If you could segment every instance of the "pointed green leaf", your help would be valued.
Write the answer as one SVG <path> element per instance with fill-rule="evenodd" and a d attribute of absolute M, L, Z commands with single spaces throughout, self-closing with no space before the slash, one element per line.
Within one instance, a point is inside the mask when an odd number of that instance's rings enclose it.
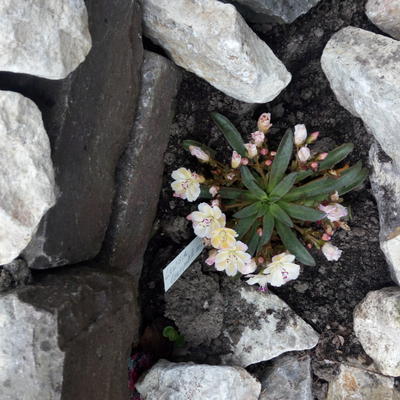
<path fill-rule="evenodd" d="M 246 218 L 253 215 L 257 215 L 259 211 L 261 204 L 260 202 L 256 202 L 242 209 L 234 214 L 233 217 L 238 219 L 239 218 Z"/>
<path fill-rule="evenodd" d="M 229 119 L 222 115 L 214 111 L 211 115 L 212 119 L 223 134 L 230 145 L 234 150 L 242 156 L 246 157 L 246 148 L 244 147 L 244 143 L 241 135 L 233 124 L 229 120 Z"/>
<path fill-rule="evenodd" d="M 260 188 L 256 182 L 254 177 L 246 166 L 242 166 L 240 169 L 242 177 L 242 181 L 245 187 L 251 191 L 257 198 L 262 199 L 266 198 L 267 196 L 264 190 Z"/>
<path fill-rule="evenodd" d="M 361 185 L 367 177 L 369 173 L 369 171 L 365 168 L 363 168 L 360 172 L 357 178 L 350 184 L 341 188 L 338 192 L 341 196 L 351 191 Z"/>
<path fill-rule="evenodd" d="M 264 215 L 263 220 L 263 234 L 259 242 L 257 253 L 259 252 L 264 245 L 268 243 L 272 235 L 273 230 L 274 228 L 275 222 L 274 218 L 268 210 Z"/>
<path fill-rule="evenodd" d="M 292 156 L 293 146 L 293 134 L 291 130 L 292 129 L 288 129 L 282 139 L 278 148 L 277 153 L 271 167 L 271 173 L 269 178 L 268 187 L 268 192 L 269 194 L 282 179 L 287 169 L 290 162 Z"/>
<path fill-rule="evenodd" d="M 318 221 L 324 218 L 326 214 L 316 209 L 303 206 L 291 203 L 288 203 L 281 200 L 277 204 L 285 211 L 286 211 L 289 216 L 296 219 L 304 221 Z"/>
<path fill-rule="evenodd" d="M 341 189 L 353 184 L 363 173 L 361 172 L 362 166 L 361 160 L 353 166 L 344 171 L 339 178 L 335 179 L 334 184 L 334 189 L 332 190 L 340 192 L 342 190 Z"/>
<path fill-rule="evenodd" d="M 229 199 L 236 200 L 240 199 L 245 200 L 256 200 L 257 196 L 253 195 L 250 191 L 237 188 L 227 187 L 221 187 L 219 191 L 220 196 L 224 199 Z"/>
<path fill-rule="evenodd" d="M 253 226 L 251 232 L 250 239 L 248 243 L 248 248 L 247 253 L 249 253 L 253 257 L 258 246 L 260 239 L 260 237 L 257 232 L 257 228 L 259 227 L 258 221 L 256 221 Z"/>
<path fill-rule="evenodd" d="M 210 187 L 209 186 L 201 185 L 200 186 L 200 193 L 199 198 L 208 199 L 212 199 L 212 196 L 209 191 Z"/>
<path fill-rule="evenodd" d="M 302 186 L 293 188 L 290 192 L 283 197 L 283 200 L 290 202 L 311 197 L 313 197 L 324 194 L 327 194 L 335 191 L 334 187 L 335 179 L 328 177 L 323 177 L 318 179 L 317 179 L 306 184 Z"/>
<path fill-rule="evenodd" d="M 269 210 L 273 217 L 290 227 L 293 227 L 293 223 L 291 219 L 288 215 L 280 206 L 275 203 L 269 206 Z"/>
<path fill-rule="evenodd" d="M 298 174 L 297 172 L 293 172 L 289 174 L 278 183 L 272 191 L 269 196 L 270 201 L 275 201 L 279 199 L 289 192 L 289 191 L 293 186 L 296 180 L 296 178 Z"/>
<path fill-rule="evenodd" d="M 303 170 L 299 172 L 298 171 L 298 176 L 296 178 L 296 183 L 301 181 L 307 178 L 308 177 L 312 176 L 314 173 L 314 171 L 310 169 L 306 170 Z"/>
<path fill-rule="evenodd" d="M 297 237 L 296 233 L 291 229 L 284 224 L 279 221 L 276 221 L 276 229 L 278 234 L 287 250 L 297 257 L 297 259 L 302 263 L 309 266 L 315 266 L 316 264 L 313 258 L 307 250 L 301 243 Z"/>
<path fill-rule="evenodd" d="M 209 154 L 210 156 L 214 158 L 216 153 L 216 151 L 205 145 L 203 143 L 192 140 L 185 140 L 182 142 L 182 146 L 187 150 L 190 151 L 189 147 L 191 146 L 195 146 L 200 148 L 201 149 L 205 152 Z"/>
<path fill-rule="evenodd" d="M 238 234 L 238 240 L 241 240 L 244 235 L 248 232 L 251 227 L 255 222 L 257 218 L 257 215 L 252 215 L 252 216 L 245 218 L 240 219 L 235 227 L 235 229 Z"/>
<path fill-rule="evenodd" d="M 327 157 L 322 161 L 319 164 L 319 170 L 324 170 L 333 168 L 336 164 L 343 160 L 349 153 L 353 151 L 354 147 L 355 146 L 351 143 L 347 143 L 340 146 L 329 152 Z"/>

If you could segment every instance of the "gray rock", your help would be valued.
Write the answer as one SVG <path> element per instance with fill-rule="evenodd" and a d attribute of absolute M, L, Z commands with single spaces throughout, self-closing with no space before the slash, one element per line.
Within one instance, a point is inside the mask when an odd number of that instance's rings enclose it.
<path fill-rule="evenodd" d="M 384 32 L 388 34 L 397 39 L 400 39 L 400 4 L 398 0 L 368 0 L 366 7 L 366 13 L 369 19 Z"/>
<path fill-rule="evenodd" d="M 373 172 L 370 177 L 372 191 L 376 199 L 379 211 L 380 223 L 380 245 L 383 252 L 389 265 L 392 279 L 400 286 L 400 216 L 399 212 L 400 208 L 400 171 L 398 166 L 394 165 L 390 159 L 381 159 L 384 155 L 379 149 L 378 145 L 374 144 L 371 148 L 369 156 Z"/>
<path fill-rule="evenodd" d="M 201 77 L 229 96 L 248 103 L 263 103 L 273 100 L 287 86 L 291 79 L 291 75 L 266 44 L 256 36 L 233 6 L 229 4 L 224 4 L 216 0 L 176 0 L 172 2 L 168 0 L 145 0 L 143 4 L 144 8 L 144 26 L 145 34 L 157 44 L 163 47 L 177 64 Z"/>
<path fill-rule="evenodd" d="M 256 23 L 274 22 L 281 23 L 291 23 L 300 16 L 305 14 L 321 0 L 231 0 L 226 0 L 226 2 L 230 2 L 236 5 L 244 17 L 250 21 Z"/>
<path fill-rule="evenodd" d="M 29 243 L 43 216 L 55 202 L 54 174 L 50 151 L 50 145 L 48 137 L 43 125 L 42 116 L 36 105 L 29 99 L 17 93 L 5 91 L 0 91 L 0 190 L 1 194 L 0 215 L 0 264 L 7 264 L 14 260 Z"/>
<path fill-rule="evenodd" d="M 8 264 L 4 265 L 0 271 L 0 292 L 6 291 L 14 287 L 24 286 L 32 282 L 32 276 L 31 271 L 24 260 L 18 259 Z"/>
<path fill-rule="evenodd" d="M 259 400 L 313 400 L 312 389 L 312 378 L 310 364 L 310 357 L 307 355 L 300 356 L 295 354 L 288 354 L 279 357 L 273 361 L 272 365 L 267 372 L 266 376 L 261 380 L 262 390 Z"/>
<path fill-rule="evenodd" d="M 27 0 L 21 0 L 17 2 L 11 1 L 0 1 L 0 70 L 34 75 L 50 79 L 63 79 L 78 66 L 85 58 L 91 47 L 91 40 L 88 28 L 88 18 L 84 0 L 41 0 L 40 3 Z"/>
<path fill-rule="evenodd" d="M 396 164 L 400 163 L 400 110 L 400 42 L 360 29 L 352 27 L 348 27 L 341 30 L 332 37 L 324 49 L 321 61 L 322 67 L 340 104 L 354 115 L 362 119 L 368 131 L 372 133 L 389 157 L 393 159 Z"/>
<path fill-rule="evenodd" d="M 384 376 L 368 371 L 341 364 L 339 374 L 329 385 L 327 400 L 394 400 L 395 391 L 393 378 Z"/>
<path fill-rule="evenodd" d="M 365 299 L 357 306 L 354 312 L 354 331 L 362 346 L 366 353 L 372 358 L 379 369 L 383 374 L 391 376 L 400 376 L 400 349 L 398 344 L 398 340 L 400 328 L 400 288 L 396 287 L 388 287 L 380 290 L 369 292 Z"/>
<path fill-rule="evenodd" d="M 177 400 L 184 400 L 188 399 L 193 400 L 258 400 L 262 385 L 254 378 L 244 369 L 237 367 L 224 366 L 202 365 L 191 363 L 172 363 L 165 360 L 161 360 L 137 383 L 136 387 L 144 400 L 158 400 L 162 399 Z"/>
<path fill-rule="evenodd" d="M 0 375 L 0 398 L 6 400 L 36 399 L 45 400 L 70 400 L 85 399 L 124 400 L 128 398 L 126 366 L 129 354 L 136 310 L 133 306 L 132 285 L 126 276 L 106 273 L 90 268 L 80 268 L 49 275 L 35 284 L 0 295 L 0 358 L 1 362 Z"/>
<path fill-rule="evenodd" d="M 117 179 L 117 189 L 109 228 L 102 251 L 108 265 L 119 268 L 127 269 L 139 279 L 143 261 L 143 256 L 151 231 L 156 212 L 162 180 L 164 154 L 169 138 L 169 130 L 174 113 L 174 101 L 180 82 L 180 71 L 167 59 L 154 53 L 146 52 L 142 70 L 141 91 L 135 123 L 133 127 L 129 144 L 119 163 Z"/>
<path fill-rule="evenodd" d="M 93 47 L 85 62 L 65 80 L 56 82 L 29 77 L 3 76 L 0 85 L 15 90 L 29 93 L 39 104 L 43 114 L 44 123 L 50 138 L 56 174 L 56 180 L 60 193 L 57 204 L 43 220 L 36 235 L 25 252 L 24 256 L 32 268 L 46 268 L 75 263 L 93 258 L 100 252 L 110 217 L 115 188 L 115 175 L 118 162 L 129 141 L 140 87 L 140 71 L 142 62 L 141 15 L 138 1 L 113 0 L 87 0 L 87 4 L 93 43 Z"/>

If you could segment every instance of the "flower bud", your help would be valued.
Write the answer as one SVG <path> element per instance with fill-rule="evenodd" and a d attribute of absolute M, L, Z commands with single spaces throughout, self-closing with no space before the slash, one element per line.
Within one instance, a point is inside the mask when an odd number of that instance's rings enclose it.
<path fill-rule="evenodd" d="M 261 147 L 264 142 L 265 138 L 265 134 L 261 131 L 256 131 L 251 134 L 251 136 L 254 142 L 257 147 Z"/>
<path fill-rule="evenodd" d="M 242 158 L 241 160 L 241 164 L 244 165 L 248 165 L 249 161 L 247 158 Z"/>
<path fill-rule="evenodd" d="M 217 250 L 215 249 L 211 249 L 208 254 L 208 258 L 205 261 L 206 264 L 210 266 L 214 264 L 215 263 L 215 259 L 217 254 Z"/>
<path fill-rule="evenodd" d="M 200 148 L 201 147 L 190 145 L 189 148 L 190 153 L 201 161 L 204 162 L 208 162 L 210 159 L 209 155 Z"/>
<path fill-rule="evenodd" d="M 257 261 L 259 264 L 263 264 L 265 261 L 265 259 L 264 258 L 260 256 L 261 257 L 258 257 Z"/>
<path fill-rule="evenodd" d="M 264 156 L 268 154 L 268 149 L 267 148 L 263 148 L 260 150 L 260 154 Z"/>
<path fill-rule="evenodd" d="M 271 121 L 271 114 L 269 113 L 264 113 L 259 117 L 257 125 L 258 129 L 258 130 L 266 134 L 272 125 L 270 121 Z"/>
<path fill-rule="evenodd" d="M 219 191 L 220 188 L 218 186 L 214 185 L 210 187 L 209 192 L 213 197 L 215 197 Z"/>
<path fill-rule="evenodd" d="M 258 229 L 257 227 L 257 233 L 259 237 L 260 235 L 260 238 L 263 234 L 263 229 L 259 227 Z"/>
<path fill-rule="evenodd" d="M 306 141 L 307 137 L 307 132 L 306 128 L 304 124 L 299 124 L 295 126 L 294 137 L 294 141 L 297 146 L 299 146 L 303 144 Z"/>
<path fill-rule="evenodd" d="M 317 160 L 320 161 L 324 160 L 328 155 L 328 153 L 326 152 L 322 153 L 321 153 L 317 156 Z"/>
<path fill-rule="evenodd" d="M 247 154 L 249 158 L 253 158 L 257 156 L 258 153 L 256 145 L 252 143 L 246 143 L 244 145 L 247 151 Z"/>
<path fill-rule="evenodd" d="M 265 163 L 266 166 L 268 166 L 272 165 L 272 160 L 266 160 Z"/>
<path fill-rule="evenodd" d="M 314 171 L 318 170 L 318 168 L 319 164 L 316 162 L 312 162 L 310 165 L 310 166 Z"/>
<path fill-rule="evenodd" d="M 228 173 L 226 176 L 226 179 L 231 181 L 235 178 L 235 174 L 231 172 L 232 173 Z"/>
<path fill-rule="evenodd" d="M 320 132 L 316 131 L 318 132 L 315 132 L 311 133 L 307 140 L 307 144 L 309 144 L 313 143 L 318 139 Z"/>
<path fill-rule="evenodd" d="M 326 233 L 325 232 L 322 236 L 322 240 L 326 241 L 330 241 L 331 240 L 331 236 Z"/>
<path fill-rule="evenodd" d="M 307 147 L 303 146 L 304 147 L 301 147 L 297 154 L 298 158 L 300 161 L 300 162 L 304 163 L 309 159 L 311 155 L 310 151 Z"/>
<path fill-rule="evenodd" d="M 337 191 L 335 191 L 335 193 L 330 196 L 331 201 L 336 202 L 339 200 L 339 195 Z"/>
<path fill-rule="evenodd" d="M 271 151 L 270 155 L 273 157 L 275 157 L 277 153 L 276 151 Z"/>
<path fill-rule="evenodd" d="M 219 199 L 215 199 L 211 201 L 211 206 L 214 207 L 220 207 L 220 201 Z"/>
<path fill-rule="evenodd" d="M 234 169 L 239 167 L 242 159 L 241 155 L 239 154 L 235 151 L 233 151 L 231 162 L 231 167 L 234 168 Z"/>

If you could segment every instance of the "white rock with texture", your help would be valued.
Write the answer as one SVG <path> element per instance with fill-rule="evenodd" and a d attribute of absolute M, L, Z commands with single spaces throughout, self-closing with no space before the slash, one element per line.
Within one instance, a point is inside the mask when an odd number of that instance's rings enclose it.
<path fill-rule="evenodd" d="M 324 49 L 321 61 L 322 67 L 340 104 L 357 117 L 362 119 L 368 131 L 372 133 L 380 144 L 382 149 L 400 166 L 400 42 L 395 40 L 354 27 L 347 27 L 336 33 L 330 40 Z"/>
<path fill-rule="evenodd" d="M 194 73 L 207 81 L 212 85 L 226 94 L 241 101 L 251 103 L 264 103 L 272 100 L 287 86 L 291 79 L 291 75 L 272 51 L 248 26 L 241 16 L 232 5 L 222 3 L 216 0 L 145 0 L 143 4 L 145 35 L 164 48 L 178 65 Z"/>
<path fill-rule="evenodd" d="M 29 74 L 51 79 L 63 79 L 78 66 L 85 58 L 91 47 L 91 39 L 88 27 L 88 18 L 84 0 L 1 0 L 0 5 L 0 71 L 6 71 Z"/>
<path fill-rule="evenodd" d="M 189 400 L 258 400 L 261 389 L 261 384 L 244 369 L 239 367 L 221 366 L 215 366 L 202 364 L 186 363 L 172 363 L 165 360 L 161 360 L 135 385 L 144 400 Z"/>
<path fill-rule="evenodd" d="M 388 287 L 380 290 L 369 292 L 365 299 L 357 306 L 354 312 L 354 331 L 362 346 L 365 351 L 374 361 L 379 370 L 385 375 L 396 377 L 400 375 L 400 348 L 399 343 L 400 321 L 400 287 Z"/>
<path fill-rule="evenodd" d="M 377 26 L 383 31 L 388 34 L 397 39 L 400 39 L 400 0 L 368 0 L 366 7 L 366 13 L 369 19 Z"/>
<path fill-rule="evenodd" d="M 55 202 L 54 184 L 54 175 L 51 157 L 49 140 L 43 125 L 41 113 L 37 107 L 32 101 L 17 93 L 4 91 L 0 91 L 0 231 L 0 265 L 13 261 L 28 244 L 42 217 Z"/>

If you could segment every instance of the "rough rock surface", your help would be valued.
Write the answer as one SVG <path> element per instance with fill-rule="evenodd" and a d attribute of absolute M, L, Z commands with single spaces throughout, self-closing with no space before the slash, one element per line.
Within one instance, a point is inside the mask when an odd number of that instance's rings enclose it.
<path fill-rule="evenodd" d="M 31 271 L 28 267 L 25 261 L 20 259 L 16 259 L 10 263 L 2 266 L 0 270 L 0 292 L 8 291 L 12 288 L 20 286 L 24 286 L 28 284 L 32 281 L 32 276 Z"/>
<path fill-rule="evenodd" d="M 395 393 L 393 378 L 388 377 L 365 370 L 342 364 L 338 376 L 329 385 L 327 400 L 396 400 Z"/>
<path fill-rule="evenodd" d="M 400 132 L 398 128 L 400 121 L 400 65 L 399 61 L 400 45 L 398 41 L 360 29 L 352 27 L 347 27 L 335 34 L 325 47 L 321 61 L 322 67 L 340 104 L 354 115 L 362 119 L 368 131 L 372 133 L 383 149 L 396 163 L 400 164 Z"/>
<path fill-rule="evenodd" d="M 285 354 L 274 360 L 271 367 L 266 372 L 265 377 L 261 380 L 262 390 L 259 400 L 313 400 L 312 389 L 312 378 L 310 364 L 310 357 L 307 355 Z"/>
<path fill-rule="evenodd" d="M 257 22 L 264 23 L 269 20 L 272 22 L 285 23 L 291 23 L 300 16 L 308 12 L 311 8 L 317 4 L 320 0 L 231 0 L 225 2 L 230 2 L 236 5 L 241 13 L 250 21 L 257 23 Z"/>
<path fill-rule="evenodd" d="M 93 42 L 93 47 L 84 63 L 63 81 L 51 81 L 32 77 L 0 73 L 0 88 L 21 92 L 35 101 L 42 112 L 44 124 L 50 138 L 56 183 L 60 193 L 56 204 L 42 221 L 35 236 L 24 254 L 31 268 L 46 268 L 75 263 L 94 258 L 100 251 L 109 221 L 113 200 L 116 168 L 121 155 L 127 145 L 135 116 L 136 103 L 140 87 L 140 72 L 142 61 L 141 14 L 138 1 L 114 0 L 86 0 Z"/>
<path fill-rule="evenodd" d="M 17 93 L 5 91 L 0 91 L 0 190 L 1 194 L 0 209 L 0 264 L 7 264 L 14 260 L 29 243 L 42 217 L 55 202 L 54 173 L 51 157 L 49 140 L 43 125 L 42 115 L 37 107 L 32 101 Z"/>
<path fill-rule="evenodd" d="M 165 360 L 161 360 L 137 383 L 136 387 L 144 400 L 172 399 L 181 400 L 189 399 L 192 400 L 220 400 L 224 399 L 235 400 L 258 400 L 261 389 L 261 384 L 249 374 L 246 370 L 239 367 L 203 365 L 191 363 L 172 363 Z"/>
<path fill-rule="evenodd" d="M 299 317 L 277 296 L 272 293 L 262 293 L 242 282 L 223 277 L 214 272 L 202 278 L 201 263 L 195 263 L 189 268 L 169 291 L 166 300 L 167 315 L 173 318 L 179 329 L 185 331 L 185 339 L 189 352 L 193 359 L 210 362 L 220 362 L 231 365 L 246 366 L 274 358 L 287 351 L 310 349 L 318 343 L 318 334 L 304 321 Z M 186 305 L 184 313 L 172 312 L 180 307 L 182 311 L 182 304 Z M 214 279 L 217 284 L 220 278 L 218 294 L 218 285 L 210 282 Z M 221 306 L 221 295 L 223 311 L 219 310 Z M 213 338 L 210 343 L 208 337 Z M 202 341 L 202 346 L 197 346 Z M 210 289 L 204 288 L 209 285 Z M 223 316 L 222 325 L 220 320 Z"/>
<path fill-rule="evenodd" d="M 380 152 L 378 144 L 374 144 L 371 148 L 370 153 L 370 161 L 373 171 L 370 177 L 372 190 L 378 204 L 380 219 L 380 245 L 388 263 L 390 268 L 392 278 L 396 283 L 400 285 L 400 216 L 399 212 L 400 208 L 400 172 L 397 166 L 393 164 L 391 160 L 384 157 L 384 153 Z"/>
<path fill-rule="evenodd" d="M 164 165 L 163 160 L 164 154 L 169 138 L 170 127 L 174 113 L 174 101 L 180 82 L 180 72 L 174 64 L 165 58 L 154 53 L 145 52 L 144 62 L 142 70 L 141 90 L 137 113 L 130 141 L 119 163 L 117 178 L 117 191 L 114 201 L 113 211 L 103 250 L 103 255 L 107 260 L 107 265 L 128 270 L 139 279 L 143 262 L 143 256 L 151 231 L 156 212 L 161 185 Z"/>
<path fill-rule="evenodd" d="M 368 0 L 366 7 L 366 13 L 369 19 L 384 32 L 390 35 L 395 38 L 400 40 L 400 2 L 397 0 Z"/>
<path fill-rule="evenodd" d="M 132 339 L 133 317 L 137 311 L 133 306 L 132 285 L 125 276 L 100 272 L 92 268 L 80 268 L 49 275 L 33 285 L 22 288 L 0 295 L 0 398 L 6 400 L 36 399 L 47 400 L 68 400 L 85 399 L 124 400 L 128 398 L 126 367 Z"/>
<path fill-rule="evenodd" d="M 88 27 L 88 18 L 84 0 L 62 0 L 58 1 L 44 0 L 37 2 L 30 0 L 21 0 L 17 2 L 10 0 L 0 2 L 0 71 L 6 71 L 24 73 L 51 79 L 63 79 L 76 68 L 86 57 L 91 47 L 91 39 Z"/>
<path fill-rule="evenodd" d="M 270 49 L 248 26 L 233 5 L 222 3 L 216 0 L 177 0 L 173 2 L 166 0 L 145 0 L 144 5 L 144 26 L 145 34 L 157 44 L 163 47 L 177 64 L 201 77 L 226 94 L 242 101 L 250 103 L 264 103 L 273 99 L 287 86 L 291 79 L 291 75 Z"/>
<path fill-rule="evenodd" d="M 398 334 L 400 330 L 400 288 L 396 287 L 390 287 L 379 290 L 370 292 L 366 297 L 356 308 L 354 312 L 354 331 L 365 351 L 374 361 L 379 369 L 383 374 L 396 377 L 400 375 L 400 349 L 398 345 Z"/>

